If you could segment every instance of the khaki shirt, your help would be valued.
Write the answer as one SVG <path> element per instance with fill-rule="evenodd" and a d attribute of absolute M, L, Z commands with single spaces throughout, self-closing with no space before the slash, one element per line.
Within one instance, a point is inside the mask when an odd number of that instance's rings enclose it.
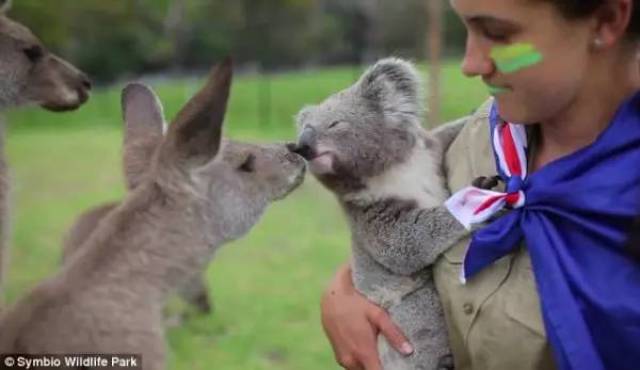
<path fill-rule="evenodd" d="M 555 369 L 551 351 L 547 342 L 529 256 L 525 248 L 521 248 L 516 252 L 499 260 L 479 273 L 462 286 L 459 279 L 463 258 L 469 243 L 468 239 L 462 241 L 443 254 L 435 264 L 434 277 L 445 312 L 456 370 L 540 370 Z M 447 152 L 445 159 L 450 192 L 455 192 L 470 184 L 473 179 L 479 176 L 495 175 L 496 171 L 489 138 L 489 101 L 471 116 L 467 117 L 465 126 Z"/>

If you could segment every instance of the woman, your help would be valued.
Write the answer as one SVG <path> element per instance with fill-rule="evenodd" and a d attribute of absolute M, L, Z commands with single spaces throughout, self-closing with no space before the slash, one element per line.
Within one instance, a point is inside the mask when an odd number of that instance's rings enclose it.
<path fill-rule="evenodd" d="M 585 154 L 584 148 L 592 146 L 609 127 L 620 132 L 619 125 L 614 127 L 620 108 L 638 103 L 633 98 L 640 88 L 640 76 L 637 55 L 637 41 L 640 31 L 639 2 L 634 0 L 450 0 L 452 7 L 466 25 L 468 36 L 462 70 L 469 77 L 480 76 L 495 97 L 467 119 L 466 126 L 447 152 L 448 185 L 453 192 L 460 190 L 478 176 L 496 174 L 496 167 L 490 143 L 489 125 L 492 112 L 502 120 L 527 124 L 528 132 L 535 134 L 527 158 L 532 180 L 536 174 Z M 640 349 L 640 343 L 627 343 L 610 338 L 600 343 L 597 336 L 589 339 L 597 350 L 567 345 L 567 333 L 555 331 L 563 322 L 548 326 L 553 321 L 546 309 L 542 310 L 538 292 L 540 287 L 535 280 L 529 251 L 534 249 L 523 246 L 483 268 L 464 285 L 459 282 L 459 274 L 469 243 L 467 239 L 446 252 L 435 265 L 434 276 L 446 313 L 451 345 L 457 370 L 472 369 L 511 370 L 574 368 L 581 359 L 576 353 L 583 351 L 594 358 L 585 369 L 605 368 L 615 347 Z M 341 267 L 322 298 L 322 322 L 340 365 L 347 369 L 380 370 L 376 347 L 376 335 L 383 334 L 402 353 L 409 354 L 413 349 L 382 309 L 372 304 L 354 290 L 348 265 Z M 602 213 L 590 212 L 595 222 L 618 222 L 615 237 L 619 238 L 619 228 L 630 225 L 630 218 L 602 218 L 608 212 L 603 206 Z M 504 47 L 513 47 L 507 53 L 521 57 L 516 63 L 504 63 Z M 629 107 L 626 112 L 640 124 L 640 113 Z M 592 176 L 598 165 L 584 170 L 584 176 Z M 636 331 L 640 317 L 631 315 Z M 636 214 L 640 205 L 635 203 L 619 213 L 635 207 Z M 598 243 L 598 238 L 592 236 L 588 243 Z M 618 190 L 612 185 L 604 193 Z M 640 351 L 623 351 L 623 356 Z M 524 235 L 529 226 L 523 224 Z"/>

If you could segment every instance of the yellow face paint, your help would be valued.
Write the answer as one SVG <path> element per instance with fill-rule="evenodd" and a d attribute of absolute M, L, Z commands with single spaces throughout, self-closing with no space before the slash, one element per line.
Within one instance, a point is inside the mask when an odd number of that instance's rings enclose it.
<path fill-rule="evenodd" d="M 498 70 L 504 73 L 512 73 L 539 63 L 543 59 L 542 55 L 532 44 L 524 43 L 512 44 L 514 45 L 496 47 L 491 50 L 490 56 L 494 61 Z"/>

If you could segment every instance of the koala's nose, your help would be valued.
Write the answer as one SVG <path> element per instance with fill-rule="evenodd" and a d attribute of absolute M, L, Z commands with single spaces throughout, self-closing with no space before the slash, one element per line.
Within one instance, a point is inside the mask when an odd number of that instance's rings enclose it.
<path fill-rule="evenodd" d="M 293 151 L 294 152 L 300 155 L 307 160 L 313 159 L 315 150 L 314 151 L 315 143 L 315 130 L 310 127 L 306 127 L 302 132 L 299 137 L 298 142 Z"/>

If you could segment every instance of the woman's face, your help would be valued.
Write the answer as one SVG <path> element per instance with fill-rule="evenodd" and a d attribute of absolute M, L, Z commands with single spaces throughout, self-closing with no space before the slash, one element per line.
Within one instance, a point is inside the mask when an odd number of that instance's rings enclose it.
<path fill-rule="evenodd" d="M 567 108 L 587 85 L 592 54 L 591 50 L 596 27 L 595 19 L 567 20 L 551 3 L 540 0 L 450 0 L 452 6 L 467 28 L 466 51 L 462 65 L 463 73 L 471 77 L 480 76 L 490 89 L 501 91 L 492 93 L 497 100 L 500 114 L 505 120 L 522 123 L 535 123 L 552 118 Z"/>

